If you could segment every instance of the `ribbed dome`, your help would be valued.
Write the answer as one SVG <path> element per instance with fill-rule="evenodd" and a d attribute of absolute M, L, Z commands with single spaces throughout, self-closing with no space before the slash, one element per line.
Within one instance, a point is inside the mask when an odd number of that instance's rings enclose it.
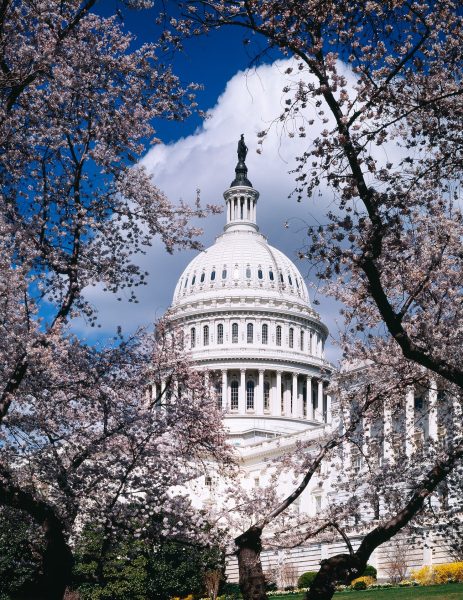
<path fill-rule="evenodd" d="M 283 253 L 269 245 L 263 235 L 249 228 L 244 230 L 233 228 L 226 231 L 216 239 L 215 244 L 201 253 L 191 261 L 180 278 L 175 290 L 173 301 L 173 306 L 198 300 L 224 296 L 240 296 L 244 294 L 259 297 L 285 299 L 303 304 L 307 309 L 309 298 L 306 286 L 297 268 Z"/>

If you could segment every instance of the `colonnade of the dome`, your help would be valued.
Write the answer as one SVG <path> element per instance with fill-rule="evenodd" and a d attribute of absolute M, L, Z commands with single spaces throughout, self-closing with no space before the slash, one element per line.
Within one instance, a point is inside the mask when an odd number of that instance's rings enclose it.
<path fill-rule="evenodd" d="M 230 414 L 281 417 L 302 419 L 321 422 L 331 422 L 331 397 L 326 394 L 326 381 L 295 371 L 288 371 L 260 368 L 232 366 L 218 370 L 210 370 L 207 375 L 214 378 L 218 404 L 221 409 Z"/>

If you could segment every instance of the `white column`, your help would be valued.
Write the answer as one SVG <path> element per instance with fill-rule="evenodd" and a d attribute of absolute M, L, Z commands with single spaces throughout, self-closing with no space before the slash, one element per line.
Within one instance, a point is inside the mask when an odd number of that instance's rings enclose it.
<path fill-rule="evenodd" d="M 227 410 L 228 410 L 228 387 L 227 374 L 227 370 L 225 369 L 223 370 L 222 371 L 222 409 Z"/>
<path fill-rule="evenodd" d="M 282 372 L 277 370 L 276 375 L 276 385 L 275 392 L 273 400 L 272 414 L 275 416 L 281 416 L 281 378 Z"/>
<path fill-rule="evenodd" d="M 406 456 L 409 457 L 412 455 L 415 449 L 415 441 L 414 437 L 415 433 L 414 395 L 414 391 L 413 387 L 409 387 L 406 392 L 405 405 L 405 448 Z"/>
<path fill-rule="evenodd" d="M 292 407 L 292 412 L 291 416 L 294 417 L 298 417 L 300 413 L 299 407 L 298 388 L 298 374 L 293 372 L 292 377 L 292 400 L 293 398 Z"/>
<path fill-rule="evenodd" d="M 320 379 L 318 382 L 318 407 L 316 411 L 315 418 L 320 421 L 323 421 L 323 381 Z"/>
<path fill-rule="evenodd" d="M 260 415 L 264 415 L 264 370 L 259 370 L 258 377 L 258 384 L 256 398 L 256 404 L 255 408 L 256 414 Z"/>
<path fill-rule="evenodd" d="M 369 443 L 371 439 L 371 422 L 368 418 L 364 416 L 362 420 L 363 437 L 362 444 L 362 453 L 364 457 L 370 458 L 369 447 Z"/>
<path fill-rule="evenodd" d="M 331 396 L 329 395 L 326 396 L 327 400 L 327 411 L 326 416 L 327 414 L 326 422 L 329 424 L 333 423 L 332 422 L 332 405 Z"/>
<path fill-rule="evenodd" d="M 244 415 L 246 412 L 246 399 L 245 395 L 246 393 L 245 384 L 246 384 L 245 380 L 246 370 L 241 368 L 240 375 L 240 385 L 239 390 L 238 407 L 238 411 L 240 415 Z"/>
<path fill-rule="evenodd" d="M 284 401 L 283 399 L 284 413 L 286 417 L 292 416 L 291 415 L 291 389 L 287 389 L 287 384 L 288 380 L 287 375 L 284 380 L 283 387 L 284 388 L 283 395 Z"/>
<path fill-rule="evenodd" d="M 433 442 L 437 442 L 438 438 L 438 431 L 437 408 L 437 388 L 435 380 L 430 380 L 430 388 L 428 392 L 428 436 Z"/>
<path fill-rule="evenodd" d="M 383 427 L 383 433 L 384 437 L 383 446 L 383 455 L 385 460 L 391 462 L 393 458 L 392 433 L 392 412 L 391 407 L 385 404 L 384 406 L 383 415 L 384 422 Z"/>
<path fill-rule="evenodd" d="M 313 400 L 312 395 L 312 378 L 308 375 L 306 380 L 307 398 L 307 412 L 308 410 L 307 416 L 308 420 L 313 420 L 314 418 Z"/>
<path fill-rule="evenodd" d="M 342 447 L 343 465 L 344 469 L 350 468 L 351 464 L 351 444 L 347 441 L 341 445 L 341 449 Z M 350 406 L 344 406 L 341 408 L 342 428 L 342 432 L 345 433 L 349 429 L 350 425 Z"/>

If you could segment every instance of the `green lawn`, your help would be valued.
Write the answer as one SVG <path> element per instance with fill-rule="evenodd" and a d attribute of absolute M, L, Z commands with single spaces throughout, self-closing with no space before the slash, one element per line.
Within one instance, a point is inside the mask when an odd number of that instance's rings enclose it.
<path fill-rule="evenodd" d="M 429 599 L 436 600 L 463 600 L 463 584 L 446 584 L 442 585 L 403 588 L 396 588 L 380 590 L 368 590 L 356 592 L 346 592 L 336 593 L 334 598 L 340 600 L 425 600 Z M 303 600 L 304 594 L 272 596 L 272 600 Z"/>

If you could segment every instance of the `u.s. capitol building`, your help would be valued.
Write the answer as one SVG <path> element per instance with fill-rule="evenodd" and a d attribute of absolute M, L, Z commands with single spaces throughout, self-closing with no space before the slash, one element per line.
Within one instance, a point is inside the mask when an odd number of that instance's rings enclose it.
<path fill-rule="evenodd" d="M 184 270 L 176 286 L 168 318 L 173 327 L 181 331 L 194 366 L 205 371 L 215 388 L 230 440 L 238 454 L 243 487 L 251 488 L 266 485 L 269 461 L 296 447 L 299 442 L 316 443 L 336 424 L 332 424 L 332 401 L 327 392 L 327 385 L 334 368 L 325 358 L 325 347 L 328 331 L 317 312 L 311 306 L 308 291 L 301 273 L 289 258 L 269 244 L 257 225 L 257 209 L 259 194 L 249 180 L 245 161 L 247 149 L 242 137 L 238 145 L 238 163 L 235 169 L 235 177 L 224 193 L 226 222 L 223 231 L 212 246 L 199 253 Z M 312 543 L 290 550 L 266 550 L 262 555 L 264 571 L 290 565 L 294 573 L 317 570 L 321 559 L 346 550 L 343 542 L 334 537 L 329 543 Z M 312 516 L 323 510 L 332 491 L 326 472 L 321 478 L 316 476 L 297 501 L 297 510 Z M 405 408 L 420 425 L 419 430 L 425 437 L 436 434 L 436 413 L 415 402 L 412 394 Z M 408 559 L 410 567 L 446 560 L 442 550 L 425 542 L 410 550 Z M 198 482 L 202 502 L 212 502 L 220 493 L 220 486 L 213 473 L 208 473 Z M 388 545 L 375 551 L 370 561 L 378 568 L 378 575 L 387 576 Z M 294 487 L 290 477 L 280 481 L 281 494 L 290 493 Z M 236 566 L 229 564 L 229 578 L 237 579 Z M 424 398 L 425 405 L 431 403 L 433 398 Z"/>

